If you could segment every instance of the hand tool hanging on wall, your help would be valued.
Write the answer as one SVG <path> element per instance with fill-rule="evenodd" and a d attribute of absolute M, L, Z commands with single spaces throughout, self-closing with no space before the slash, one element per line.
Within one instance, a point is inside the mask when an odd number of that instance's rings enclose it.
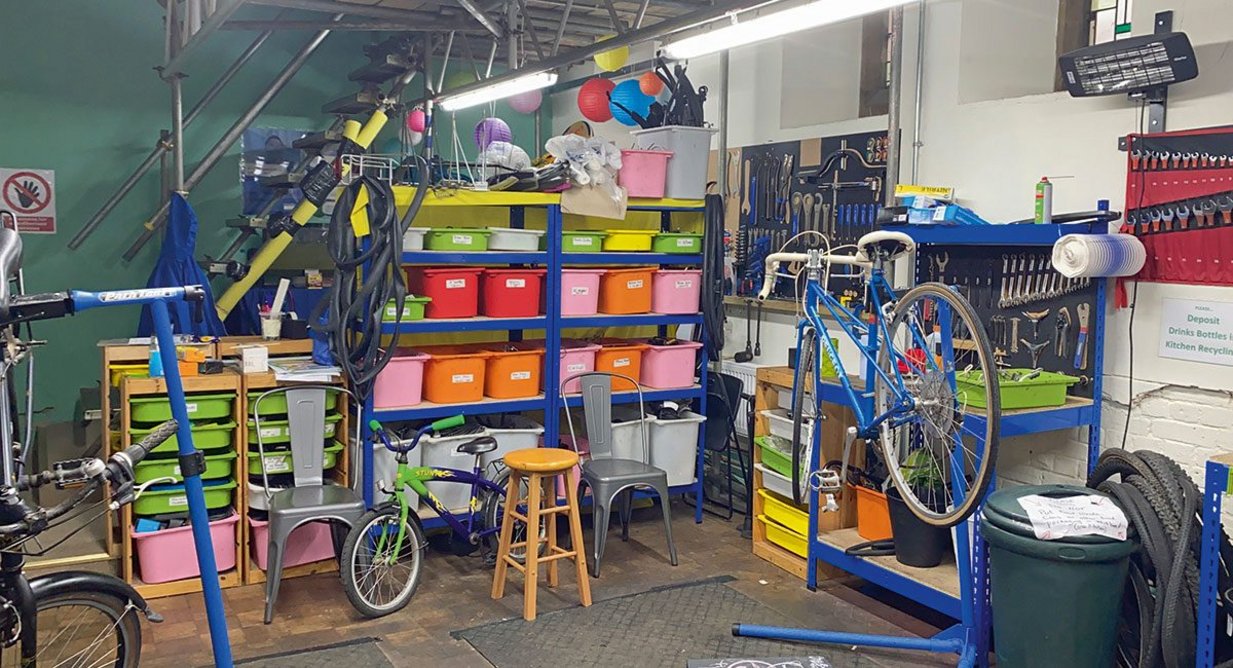
<path fill-rule="evenodd" d="M 744 350 L 737 352 L 734 357 L 734 361 L 738 363 L 745 363 L 751 361 L 754 356 L 751 343 L 752 339 L 752 307 L 753 299 L 745 299 L 745 318 L 747 327 L 746 338 L 746 344 Z"/>
<path fill-rule="evenodd" d="M 1090 312 L 1090 305 L 1086 303 L 1081 303 L 1076 306 L 1076 311 L 1079 322 L 1079 330 L 1076 351 L 1076 356 L 1074 360 L 1074 368 L 1082 370 L 1087 369 L 1087 340 Z"/>
<path fill-rule="evenodd" d="M 760 357 L 761 355 L 761 329 L 762 323 L 763 301 L 758 299 L 757 310 L 757 315 L 756 336 L 753 354 L 755 358 Z"/>
<path fill-rule="evenodd" d="M 800 232 L 800 220 L 801 208 L 803 200 L 803 195 L 799 192 L 791 194 L 791 226 L 793 237 Z"/>
<path fill-rule="evenodd" d="M 1030 342 L 1025 339 L 1020 340 L 1028 349 L 1031 356 L 1031 365 L 1033 369 L 1037 368 L 1039 365 L 1039 358 L 1044 349 L 1049 345 L 1050 341 L 1047 340 L 1039 342 Z"/>
<path fill-rule="evenodd" d="M 1023 312 L 1023 315 L 1033 324 L 1033 339 L 1038 338 L 1039 334 L 1039 323 L 1049 315 L 1051 309 L 1043 309 L 1045 310 L 1034 312 Z"/>
<path fill-rule="evenodd" d="M 1055 353 L 1058 358 L 1063 360 L 1066 359 L 1069 353 L 1069 332 L 1072 325 L 1072 321 L 1069 309 L 1066 307 L 1061 307 L 1058 311 L 1055 323 Z"/>
<path fill-rule="evenodd" d="M 1013 317 L 1010 319 L 1011 327 L 1011 348 L 1010 346 L 1011 353 L 1019 353 L 1019 343 L 1020 339 L 1019 334 L 1021 318 L 1017 317 Z"/>

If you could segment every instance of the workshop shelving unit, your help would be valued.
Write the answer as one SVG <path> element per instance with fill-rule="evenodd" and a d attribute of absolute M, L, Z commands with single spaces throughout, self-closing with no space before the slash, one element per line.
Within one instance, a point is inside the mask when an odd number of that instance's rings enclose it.
<path fill-rule="evenodd" d="M 644 265 L 701 265 L 702 255 L 625 252 L 562 253 L 560 240 L 564 222 L 560 195 L 539 193 L 472 192 L 468 191 L 430 192 L 424 199 L 424 207 L 487 207 L 492 210 L 507 209 L 510 228 L 525 228 L 527 209 L 543 209 L 546 219 L 546 250 L 535 252 L 499 252 L 411 251 L 402 253 L 402 264 L 441 265 L 539 265 L 545 267 L 545 315 L 525 318 L 498 318 L 432 319 L 382 324 L 382 333 L 509 332 L 510 341 L 520 340 L 526 331 L 543 331 L 545 343 L 543 378 L 544 393 L 534 397 L 508 400 L 486 398 L 476 403 L 436 404 L 427 401 L 411 407 L 375 409 L 370 398 L 361 409 L 365 439 L 370 436 L 366 425 L 372 417 L 384 422 L 436 419 L 454 415 L 478 415 L 541 410 L 544 416 L 544 445 L 551 447 L 559 443 L 561 402 L 555 390 L 563 379 L 559 372 L 562 332 L 567 329 L 642 326 L 656 326 L 664 336 L 668 326 L 690 324 L 701 327 L 701 314 L 665 315 L 656 314 L 560 316 L 561 271 L 565 266 Z M 630 200 L 628 211 L 659 212 L 661 229 L 667 231 L 673 213 L 702 213 L 701 200 L 636 200 Z M 643 390 L 644 401 L 672 399 L 697 401 L 697 412 L 705 415 L 706 373 L 702 373 L 693 387 L 665 390 Z M 691 492 L 701 499 L 705 430 L 699 430 L 697 449 L 697 476 L 693 483 L 669 489 L 672 494 Z M 364 499 L 372 506 L 374 467 L 371 452 L 364 447 L 362 467 Z M 394 187 L 396 206 L 406 207 L 414 194 L 414 187 Z M 428 508 L 420 511 L 426 528 L 445 526 Z M 613 403 L 629 403 L 638 401 L 637 392 L 620 392 L 613 395 Z M 568 396 L 565 404 L 571 407 L 582 405 L 580 396 Z M 695 509 L 695 521 L 701 522 L 702 506 Z M 698 359 L 705 359 L 706 350 L 701 349 Z"/>
<path fill-rule="evenodd" d="M 957 625 L 940 633 L 939 637 L 964 637 L 977 643 L 977 657 L 987 657 L 990 622 L 987 575 L 987 556 L 980 534 L 977 514 L 955 530 L 957 562 L 929 569 L 911 568 L 898 563 L 893 556 L 868 558 L 846 555 L 844 549 L 861 541 L 853 528 L 819 531 L 818 494 L 810 493 L 809 547 L 803 570 L 809 589 L 816 589 L 819 563 L 835 567 L 959 620 Z M 1068 397 L 1065 405 L 1058 407 L 1002 411 L 1000 434 L 1002 438 L 1088 427 L 1088 471 L 1095 465 L 1100 449 L 1101 396 L 1106 289 L 1105 281 L 1094 280 L 1094 323 L 1089 336 L 1093 350 L 1092 382 L 1094 399 Z M 1060 224 L 1056 225 L 1015 225 L 953 226 L 913 225 L 895 228 L 909 234 L 919 246 L 953 247 L 958 246 L 1049 247 L 1063 235 L 1106 233 L 1105 225 Z M 836 381 L 823 383 L 821 402 L 849 406 L 851 398 Z M 873 414 L 873 395 L 865 394 L 860 397 L 866 415 Z M 814 453 L 811 471 L 820 468 L 819 447 Z M 872 373 L 867 367 L 863 373 L 866 382 Z M 1001 447 L 1016 447 L 1003 440 Z M 991 483 L 988 494 L 997 486 Z M 970 525 L 970 533 L 962 529 Z"/>
<path fill-rule="evenodd" d="M 1224 495 L 1233 491 L 1230 475 L 1233 470 L 1233 454 L 1225 453 L 1209 459 L 1206 464 L 1203 489 L 1201 550 L 1197 631 L 1196 668 L 1213 668 L 1215 661 L 1215 639 L 1221 631 L 1217 619 L 1217 604 L 1220 594 L 1217 570 L 1220 564 L 1220 554 L 1219 549 L 1223 525 L 1221 516 Z"/>

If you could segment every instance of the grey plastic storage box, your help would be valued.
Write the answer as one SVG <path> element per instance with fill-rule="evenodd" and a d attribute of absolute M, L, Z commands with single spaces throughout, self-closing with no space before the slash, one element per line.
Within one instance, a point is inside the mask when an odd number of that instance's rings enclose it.
<path fill-rule="evenodd" d="M 665 194 L 664 198 L 683 199 L 701 199 L 705 196 L 711 138 L 718 129 L 681 126 L 666 126 L 664 127 L 629 131 L 635 138 L 639 148 L 671 151 L 674 156 L 668 161 Z"/>

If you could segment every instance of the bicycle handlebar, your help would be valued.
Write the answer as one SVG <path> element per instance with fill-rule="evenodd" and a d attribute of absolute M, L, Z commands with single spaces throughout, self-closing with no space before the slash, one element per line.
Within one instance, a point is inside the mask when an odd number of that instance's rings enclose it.
<path fill-rule="evenodd" d="M 780 252 L 768 255 L 765 262 L 764 283 L 757 297 L 759 301 L 765 301 L 769 296 L 777 279 L 777 273 L 778 265 L 782 263 L 808 263 L 811 257 L 811 253 L 792 253 Z M 872 266 L 872 262 L 858 255 L 822 254 L 818 253 L 816 257 L 823 263 L 854 266 L 865 268 Z"/>
<path fill-rule="evenodd" d="M 375 437 L 381 440 L 384 446 L 392 452 L 409 452 L 415 448 L 422 436 L 431 432 L 438 432 L 443 430 L 461 426 L 465 423 L 465 418 L 462 414 L 440 419 L 427 424 L 419 429 L 409 445 L 405 447 L 395 446 L 379 421 L 375 419 L 370 419 L 369 426 Z"/>

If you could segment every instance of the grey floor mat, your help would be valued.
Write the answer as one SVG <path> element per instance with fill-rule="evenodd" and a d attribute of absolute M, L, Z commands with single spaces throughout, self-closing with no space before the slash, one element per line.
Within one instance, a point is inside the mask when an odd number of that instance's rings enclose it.
<path fill-rule="evenodd" d="M 377 638 L 362 638 L 337 644 L 295 651 L 285 652 L 237 661 L 235 665 L 256 668 L 337 668 L 341 666 L 363 666 L 367 668 L 393 668 L 393 665 L 379 647 Z"/>
<path fill-rule="evenodd" d="M 731 636 L 733 622 L 794 626 L 789 618 L 725 585 L 721 579 L 710 579 L 597 602 L 588 608 L 577 607 L 540 615 L 535 622 L 513 619 L 454 632 L 453 637 L 464 639 L 497 668 L 533 668 L 544 666 L 645 667 L 684 668 L 689 660 L 755 657 L 825 656 L 829 666 L 836 668 L 873 668 L 877 662 L 843 650 Z"/>

